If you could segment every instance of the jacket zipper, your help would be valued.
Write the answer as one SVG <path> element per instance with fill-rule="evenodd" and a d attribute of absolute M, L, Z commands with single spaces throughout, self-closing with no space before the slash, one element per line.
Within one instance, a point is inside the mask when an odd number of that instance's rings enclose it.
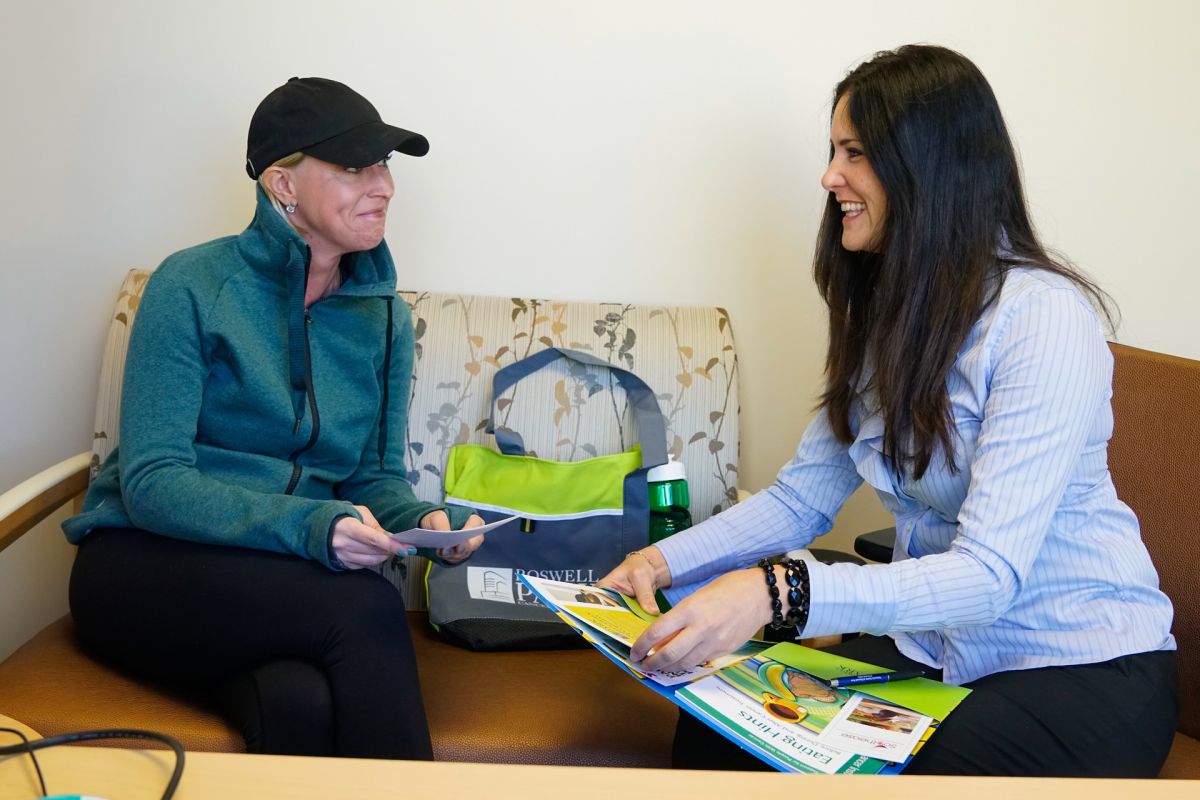
<path fill-rule="evenodd" d="M 309 326 L 313 325 L 313 319 L 306 308 L 304 316 L 305 322 L 304 352 L 305 356 L 306 386 L 307 398 L 313 422 L 310 436 L 307 442 L 292 454 L 291 460 L 293 468 L 291 477 L 284 493 L 288 495 L 292 494 L 298 484 L 302 474 L 302 468 L 298 461 L 299 456 L 308 450 L 316 443 L 320 429 L 320 419 L 313 385 Z M 305 274 L 307 283 L 308 268 L 306 264 Z"/>

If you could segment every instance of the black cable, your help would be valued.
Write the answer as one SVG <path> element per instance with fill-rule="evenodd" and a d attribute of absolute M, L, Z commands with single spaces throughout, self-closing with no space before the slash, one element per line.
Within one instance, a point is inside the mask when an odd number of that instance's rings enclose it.
<path fill-rule="evenodd" d="M 0 732 L 12 733 L 20 738 L 23 742 L 23 746 L 6 746 L 0 750 L 0 756 L 11 748 L 15 748 L 16 752 L 24 751 L 29 757 L 32 762 L 37 775 L 41 794 L 44 796 L 48 794 L 44 778 L 38 761 L 34 753 L 29 740 L 21 731 L 12 728 L 0 727 Z"/>
<path fill-rule="evenodd" d="M 63 734 L 30 742 L 22 735 L 25 744 L 0 747 L 0 756 L 16 753 L 28 753 L 33 759 L 33 751 L 55 746 L 99 739 L 148 739 L 167 744 L 175 754 L 175 762 L 174 769 L 162 796 L 161 800 L 169 800 L 174 794 L 182 775 L 185 762 L 185 753 L 181 744 L 171 736 L 153 731 L 133 729 L 102 729 Z M 41 790 L 43 794 L 48 794 L 43 780 Z M 41 781 L 41 772 L 39 767 L 38 774 Z"/>

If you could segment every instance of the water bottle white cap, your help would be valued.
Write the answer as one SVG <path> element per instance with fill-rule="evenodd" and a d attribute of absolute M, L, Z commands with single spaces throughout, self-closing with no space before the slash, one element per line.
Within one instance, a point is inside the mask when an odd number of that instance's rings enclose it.
<path fill-rule="evenodd" d="M 649 470 L 647 474 L 647 480 L 652 483 L 686 479 L 685 469 L 682 462 L 675 460 L 674 456 L 669 456 L 667 463 L 660 465 Z"/>

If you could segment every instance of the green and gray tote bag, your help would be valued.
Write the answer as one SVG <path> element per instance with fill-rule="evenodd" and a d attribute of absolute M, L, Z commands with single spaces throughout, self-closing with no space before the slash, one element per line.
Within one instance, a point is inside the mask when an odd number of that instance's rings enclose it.
<path fill-rule="evenodd" d="M 623 560 L 625 554 L 647 544 L 649 519 L 646 472 L 667 461 L 665 424 L 653 391 L 637 375 L 582 352 L 550 347 L 500 370 L 494 375 L 491 414 L 487 431 L 493 434 L 501 453 L 480 445 L 455 445 L 450 451 L 445 472 L 446 504 L 471 508 L 488 522 L 515 515 L 518 519 L 489 533 L 483 545 L 465 562 L 451 567 L 431 562 L 427 578 L 430 620 L 447 640 L 474 650 L 543 649 L 582 646 L 583 640 L 536 599 L 518 579 L 521 573 L 576 583 L 594 583 Z M 610 371 L 624 393 L 636 426 L 637 444 L 624 452 L 569 462 L 550 461 L 527 455 L 522 437 L 515 430 L 495 427 L 496 400 L 519 381 L 558 359 L 567 359 L 585 371 Z M 593 382 L 594 391 L 602 390 L 600 381 Z"/>

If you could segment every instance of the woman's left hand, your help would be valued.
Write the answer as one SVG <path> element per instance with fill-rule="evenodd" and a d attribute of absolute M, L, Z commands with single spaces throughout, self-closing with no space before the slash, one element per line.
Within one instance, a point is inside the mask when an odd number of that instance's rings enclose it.
<path fill-rule="evenodd" d="M 440 558 L 449 563 L 454 564 L 460 563 L 467 558 L 482 545 L 484 537 L 480 535 L 452 547 L 438 549 L 437 554 Z M 446 512 L 442 510 L 437 510 L 427 514 L 421 519 L 420 527 L 431 530 L 448 531 L 452 530 Z M 463 525 L 463 530 L 484 526 L 484 520 L 476 514 L 472 514 Z"/>
<path fill-rule="evenodd" d="M 647 670 L 671 670 L 696 667 L 715 657 L 727 654 L 741 646 L 772 618 L 770 601 L 761 569 L 753 568 L 727 573 L 686 598 L 646 629 L 631 648 L 631 661 Z"/>

